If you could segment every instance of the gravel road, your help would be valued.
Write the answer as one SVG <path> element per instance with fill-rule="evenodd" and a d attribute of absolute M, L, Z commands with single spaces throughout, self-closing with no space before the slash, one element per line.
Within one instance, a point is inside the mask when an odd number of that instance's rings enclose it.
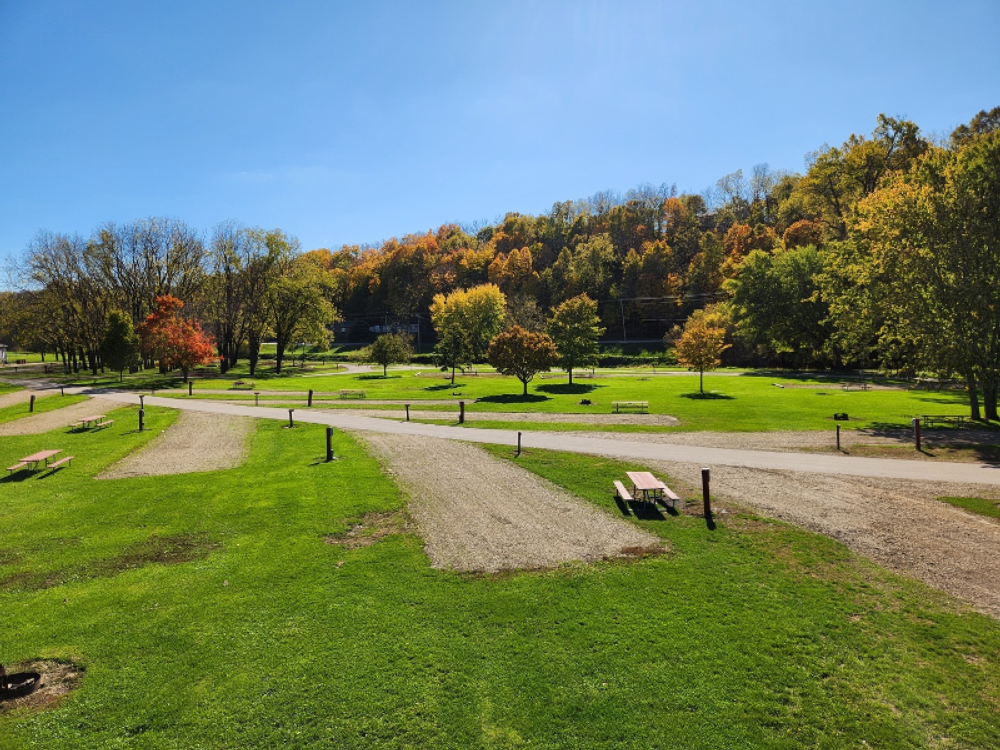
<path fill-rule="evenodd" d="M 512 569 L 554 567 L 569 561 L 624 557 L 662 548 L 659 539 L 599 510 L 541 478 L 514 465 L 495 458 L 477 446 L 452 441 L 367 432 L 361 434 L 372 450 L 382 459 L 411 498 L 409 509 L 425 541 L 425 550 L 435 567 L 466 571 L 495 572 Z"/>

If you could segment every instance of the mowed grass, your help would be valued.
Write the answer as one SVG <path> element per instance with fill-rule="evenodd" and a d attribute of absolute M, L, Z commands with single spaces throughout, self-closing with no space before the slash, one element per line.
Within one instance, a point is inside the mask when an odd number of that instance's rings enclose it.
<path fill-rule="evenodd" d="M 69 660 L 86 668 L 78 690 L 46 711 L 0 714 L 0 748 L 442 747 L 647 748 L 998 746 L 1000 627 L 920 584 L 889 574 L 828 539 L 734 511 L 712 532 L 692 514 L 637 522 L 663 538 L 670 551 L 663 556 L 495 576 L 463 575 L 430 569 L 419 536 L 405 530 L 356 549 L 326 542 L 377 514 L 399 514 L 405 498 L 359 444 L 337 431 L 334 463 L 323 463 L 324 431 L 320 425 L 284 429 L 279 422 L 259 422 L 246 466 L 216 473 L 104 481 L 92 476 L 167 428 L 176 413 L 151 406 L 143 434 L 118 425 L 134 423 L 130 407 L 115 412 L 116 426 L 101 432 L 4 438 L 0 461 L 48 446 L 76 454 L 72 469 L 0 484 L 0 606 L 5 614 L 0 663 L 11 664 L 37 658 Z M 615 514 L 608 488 L 630 465 L 586 457 L 530 451 L 517 461 Z"/>
<path fill-rule="evenodd" d="M 1000 501 L 983 498 L 973 497 L 942 497 L 938 500 L 983 516 L 994 518 L 1000 518 Z"/>
<path fill-rule="evenodd" d="M 779 376 L 772 373 L 706 374 L 706 394 L 698 393 L 698 374 L 648 375 L 606 375 L 579 380 L 572 385 L 559 378 L 531 382 L 528 396 L 521 395 L 521 384 L 515 379 L 492 375 L 460 376 L 454 387 L 436 372 L 419 374 L 409 371 L 390 371 L 388 378 L 373 374 L 296 377 L 257 381 L 254 390 L 261 392 L 261 404 L 280 395 L 303 398 L 310 388 L 318 400 L 342 390 L 365 390 L 368 400 L 396 400 L 409 402 L 419 409 L 421 400 L 465 400 L 467 411 L 495 413 L 497 420 L 470 426 L 518 428 L 518 423 L 503 419 L 504 412 L 611 414 L 614 401 L 647 401 L 652 414 L 671 414 L 682 421 L 677 430 L 758 431 L 777 430 L 833 430 L 838 423 L 845 429 L 908 426 L 912 417 L 927 414 L 968 414 L 968 405 L 965 393 L 909 390 L 843 390 L 838 383 Z M 232 380 L 210 379 L 196 382 L 194 392 L 230 388 Z M 254 402 L 253 392 L 229 391 L 224 398 Z M 522 423 L 520 429 L 549 429 L 544 423 Z M 344 400 L 336 405 L 365 407 L 364 400 Z M 833 414 L 847 413 L 850 421 L 834 422 Z M 608 429 L 607 425 L 596 425 L 589 429 Z M 774 387 L 779 385 L 816 387 Z"/>

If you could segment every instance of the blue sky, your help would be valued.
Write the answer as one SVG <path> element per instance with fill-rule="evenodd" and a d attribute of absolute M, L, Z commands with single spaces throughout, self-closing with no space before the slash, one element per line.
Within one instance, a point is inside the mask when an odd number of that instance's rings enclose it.
<path fill-rule="evenodd" d="M 545 212 L 556 202 L 648 183 L 675 183 L 681 192 L 700 192 L 726 173 L 767 161 L 773 169 L 802 171 L 805 153 L 873 129 L 879 112 L 914 120 L 927 132 L 945 134 L 980 110 L 1000 105 L 1000 4 L 995 0 L 938 2 L 677 2 L 540 0 L 535 2 L 262 2 L 219 0 L 152 2 L 0 0 L 0 256 L 19 255 L 38 230 L 86 234 L 103 222 L 158 216 L 176 217 L 206 232 L 225 219 L 286 231 L 299 237 L 305 249 L 372 242 L 457 221 L 491 220 L 507 211 Z"/>

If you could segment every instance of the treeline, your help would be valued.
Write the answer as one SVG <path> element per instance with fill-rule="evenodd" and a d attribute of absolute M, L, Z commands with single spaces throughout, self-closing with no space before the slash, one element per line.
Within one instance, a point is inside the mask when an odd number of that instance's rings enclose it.
<path fill-rule="evenodd" d="M 214 334 L 226 367 L 247 355 L 253 365 L 263 336 L 277 336 L 280 348 L 297 339 L 321 344 L 331 320 L 341 318 L 338 336 L 363 343 L 388 330 L 411 331 L 426 345 L 435 339 L 430 310 L 435 296 L 492 282 L 506 298 L 505 324 L 540 331 L 557 306 L 584 293 L 595 302 L 606 340 L 657 340 L 703 308 L 726 330 L 727 361 L 797 367 L 879 366 L 903 372 L 929 371 L 965 379 L 977 414 L 980 400 L 995 419 L 1000 347 L 998 176 L 1000 169 L 1000 107 L 978 114 L 940 143 L 931 142 L 913 122 L 880 115 L 873 131 L 811 153 L 805 174 L 772 171 L 765 165 L 727 175 L 703 195 L 685 194 L 668 185 L 639 187 L 623 195 L 605 192 L 584 200 L 557 203 L 544 215 L 508 214 L 498 223 L 466 227 L 452 224 L 367 247 L 355 246 L 300 252 L 295 240 L 281 232 L 222 225 L 206 240 L 180 222 L 158 219 L 101 227 L 87 238 L 40 234 L 21 263 L 26 292 L 16 295 L 15 315 L 0 313 L 14 341 L 91 361 L 106 311 L 118 307 L 139 323 L 162 294 L 173 294 Z"/>

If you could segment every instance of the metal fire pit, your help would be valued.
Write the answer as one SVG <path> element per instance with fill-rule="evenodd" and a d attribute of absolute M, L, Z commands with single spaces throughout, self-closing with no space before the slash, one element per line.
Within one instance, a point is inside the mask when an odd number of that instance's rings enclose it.
<path fill-rule="evenodd" d="M 0 664 L 0 700 L 9 700 L 29 695 L 39 687 L 41 682 L 41 675 L 36 672 L 28 672 L 16 673 L 8 675 L 4 667 Z"/>

